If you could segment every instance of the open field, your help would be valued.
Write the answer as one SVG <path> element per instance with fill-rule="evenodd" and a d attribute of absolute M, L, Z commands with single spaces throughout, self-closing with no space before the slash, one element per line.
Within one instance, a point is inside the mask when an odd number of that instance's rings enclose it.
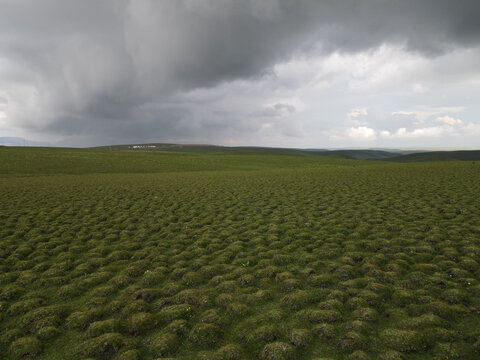
<path fill-rule="evenodd" d="M 374 359 L 476 359 L 480 357 L 480 162 L 393 163 L 373 162 L 284 154 L 202 154 L 99 150 L 0 148 L 0 358 L 5 359 L 222 359 L 254 359 L 277 360 L 330 359 L 351 360 Z"/>

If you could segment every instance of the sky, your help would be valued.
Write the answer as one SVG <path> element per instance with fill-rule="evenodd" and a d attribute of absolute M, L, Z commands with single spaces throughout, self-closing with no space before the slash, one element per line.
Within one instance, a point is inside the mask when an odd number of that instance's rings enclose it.
<path fill-rule="evenodd" d="M 156 142 L 313 148 L 372 147 L 409 148 L 480 148 L 480 1 L 475 0 L 85 0 L 0 0 L 0 138 L 15 137 L 61 146 L 85 146 Z"/>

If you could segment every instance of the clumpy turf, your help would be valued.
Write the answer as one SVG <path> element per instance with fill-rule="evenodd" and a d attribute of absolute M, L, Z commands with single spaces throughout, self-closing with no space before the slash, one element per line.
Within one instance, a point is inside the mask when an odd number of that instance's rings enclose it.
<path fill-rule="evenodd" d="M 31 150 L 32 159 L 48 159 L 44 169 L 20 170 L 1 164 L 0 181 L 0 359 L 130 359 L 134 360 L 171 359 L 341 359 L 479 359 L 480 353 L 480 163 L 370 164 L 278 155 L 249 158 L 208 155 L 127 153 L 125 163 L 109 164 L 99 152 L 63 151 L 59 160 L 72 175 L 63 174 L 55 159 Z M 67 154 L 82 170 L 68 168 Z M 113 153 L 115 162 L 122 159 L 121 153 Z"/>

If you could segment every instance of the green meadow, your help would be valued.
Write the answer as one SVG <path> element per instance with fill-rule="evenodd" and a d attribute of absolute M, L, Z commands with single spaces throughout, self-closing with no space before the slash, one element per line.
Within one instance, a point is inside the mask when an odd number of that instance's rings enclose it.
<path fill-rule="evenodd" d="M 88 359 L 139 360 L 164 359 L 259 360 L 480 359 L 480 161 L 403 163 L 351 160 L 276 152 L 192 153 L 91 149 L 16 148 L 0 147 L 0 359 Z"/>

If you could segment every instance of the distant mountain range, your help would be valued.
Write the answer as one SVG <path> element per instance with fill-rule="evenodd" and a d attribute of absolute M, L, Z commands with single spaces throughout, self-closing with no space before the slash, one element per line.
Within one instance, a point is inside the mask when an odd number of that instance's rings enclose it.
<path fill-rule="evenodd" d="M 120 150 L 166 151 L 171 152 L 204 153 L 219 154 L 278 154 L 293 155 L 318 156 L 357 160 L 405 162 L 448 161 L 476 161 L 480 160 L 480 150 L 427 151 L 425 150 L 409 150 L 382 148 L 378 149 L 310 149 L 288 148 L 280 148 L 245 146 L 234 147 L 213 145 L 189 144 L 148 143 L 144 144 L 129 144 L 94 147 L 91 149 Z M 0 146 L 51 146 L 50 144 L 41 142 L 33 141 L 15 137 L 0 137 Z"/>
<path fill-rule="evenodd" d="M 447 161 L 471 161 L 480 160 L 480 150 L 437 151 L 384 149 L 337 149 L 333 150 L 325 149 L 307 149 L 285 148 L 253 147 L 233 147 L 210 145 L 149 143 L 147 144 L 134 144 L 118 145 L 95 147 L 99 149 L 130 150 L 167 151 L 176 152 L 233 154 L 265 153 L 331 157 L 356 160 L 392 161 L 397 162 Z"/>
<path fill-rule="evenodd" d="M 7 146 L 47 146 L 50 144 L 43 142 L 33 141 L 22 138 L 14 137 L 0 137 L 0 145 Z"/>

